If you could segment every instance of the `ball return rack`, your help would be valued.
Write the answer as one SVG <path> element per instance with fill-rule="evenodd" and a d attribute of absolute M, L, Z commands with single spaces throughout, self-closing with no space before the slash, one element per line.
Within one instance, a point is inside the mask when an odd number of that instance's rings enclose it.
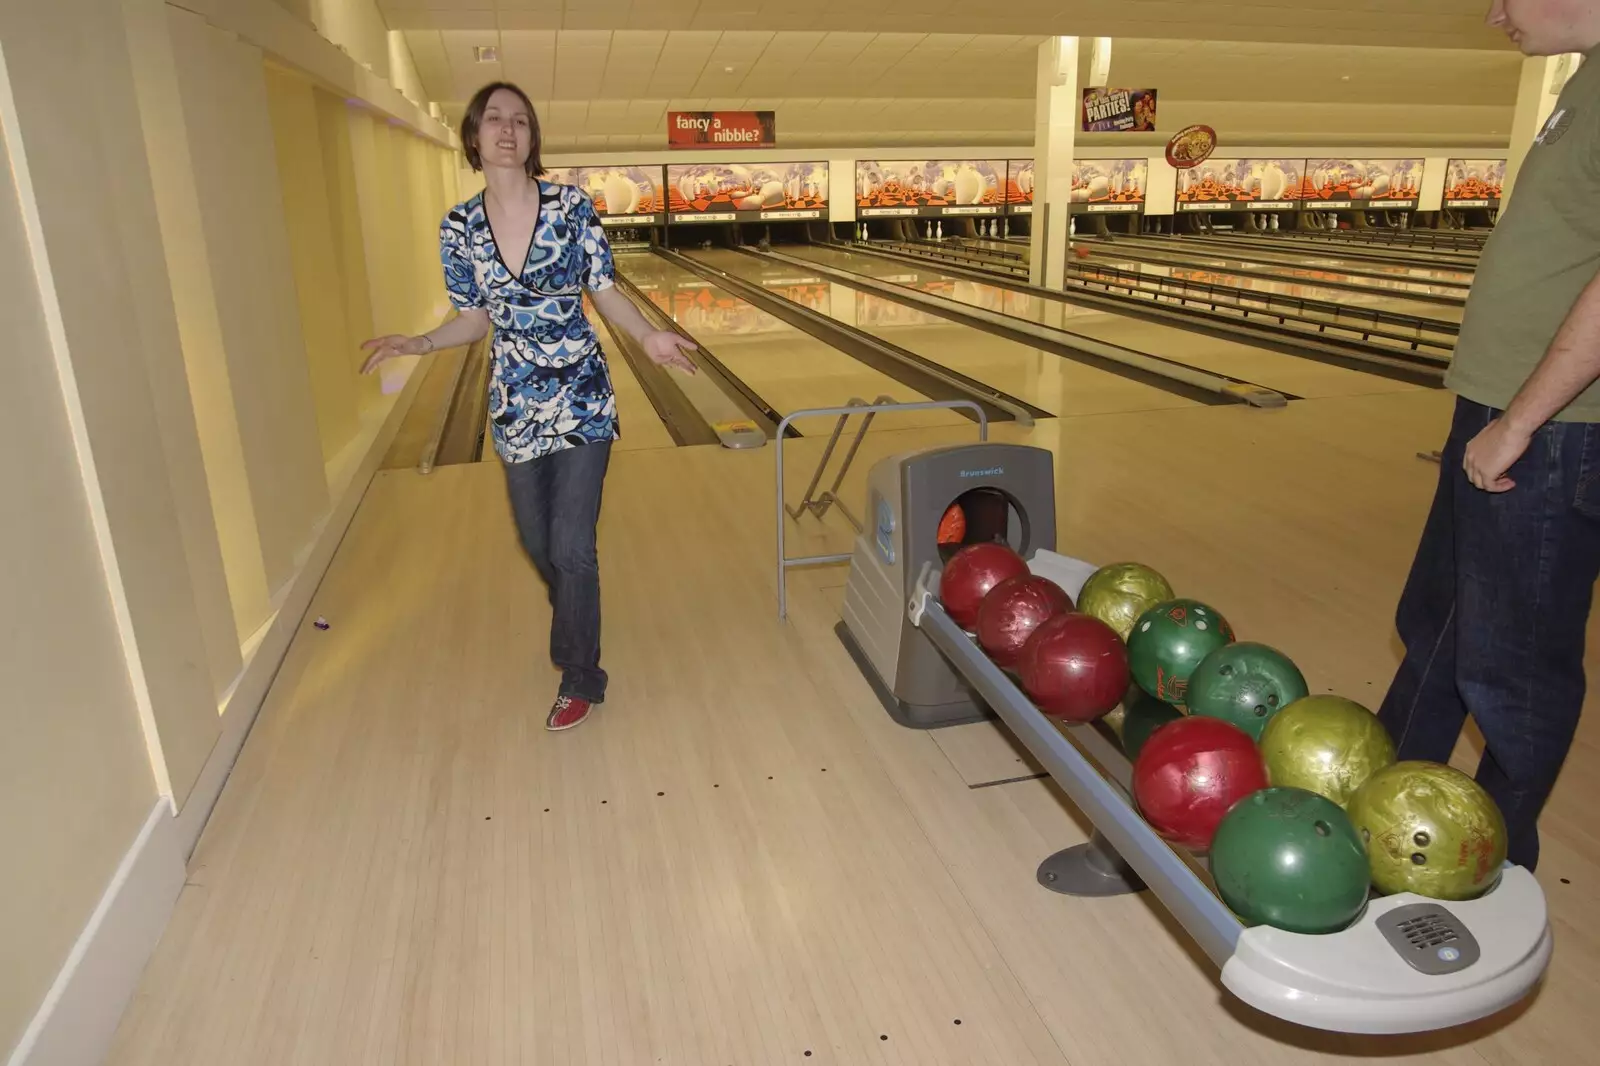
<path fill-rule="evenodd" d="M 1353 925 L 1328 935 L 1306 935 L 1243 922 L 1217 896 L 1202 858 L 1168 843 L 1141 817 L 1131 797 L 1131 764 L 1105 724 L 1061 724 L 1045 716 L 944 610 L 938 598 L 939 571 L 929 563 L 919 571 L 907 615 L 1095 826 L 1089 841 L 1047 858 L 1038 870 L 1041 884 L 1065 895 L 1092 897 L 1150 890 L 1219 969 L 1222 985 L 1238 999 L 1272 1016 L 1312 1028 L 1355 1034 L 1398 1034 L 1445 1029 L 1490 1016 L 1522 1000 L 1542 978 L 1552 954 L 1553 942 L 1543 891 L 1529 870 L 1507 863 L 1493 888 L 1476 900 L 1448 903 L 1411 894 L 1373 897 Z M 1094 565 L 1041 550 L 1028 558 L 1030 570 L 1057 582 L 1076 599 Z"/>

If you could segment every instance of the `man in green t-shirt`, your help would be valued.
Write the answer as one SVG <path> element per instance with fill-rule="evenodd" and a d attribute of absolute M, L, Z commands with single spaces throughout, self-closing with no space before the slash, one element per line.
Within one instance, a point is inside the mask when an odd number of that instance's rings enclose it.
<path fill-rule="evenodd" d="M 1453 424 L 1443 451 L 1438 487 L 1397 612 L 1397 625 L 1407 653 L 1379 713 L 1405 759 L 1447 761 L 1469 713 L 1485 736 L 1487 749 L 1476 775 L 1507 818 L 1510 861 L 1532 869 L 1540 856 L 1537 821 L 1573 740 L 1585 693 L 1585 635 L 1600 558 L 1600 137 L 1600 0 L 1495 0 L 1488 18 L 1529 56 L 1584 55 L 1534 140 L 1503 215 L 1483 251 L 1446 384 L 1457 396 Z"/>

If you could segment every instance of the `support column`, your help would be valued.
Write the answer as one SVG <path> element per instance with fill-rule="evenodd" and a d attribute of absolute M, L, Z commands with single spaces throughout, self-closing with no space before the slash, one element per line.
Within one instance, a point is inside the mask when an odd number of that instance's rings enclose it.
<path fill-rule="evenodd" d="M 1549 57 L 1529 57 L 1524 59 L 1514 113 L 1506 172 L 1502 195 L 1502 212 L 1508 206 L 1518 172 L 1535 138 L 1552 113 L 1560 93 L 1583 59 L 1580 55 L 1562 55 Z"/>
<path fill-rule="evenodd" d="M 1087 77 L 1083 84 L 1083 88 L 1106 88 L 1109 83 L 1109 74 L 1112 57 L 1113 37 L 1095 37 L 1092 43 L 1089 59 Z"/>
<path fill-rule="evenodd" d="M 1030 281 L 1037 285 L 1058 288 L 1064 285 L 1066 257 L 1069 253 L 1069 218 L 1072 166 L 1081 106 L 1079 83 L 1080 42 L 1078 37 L 1058 36 L 1042 41 L 1038 53 L 1036 94 L 1035 163 L 1035 199 L 1031 243 Z"/>

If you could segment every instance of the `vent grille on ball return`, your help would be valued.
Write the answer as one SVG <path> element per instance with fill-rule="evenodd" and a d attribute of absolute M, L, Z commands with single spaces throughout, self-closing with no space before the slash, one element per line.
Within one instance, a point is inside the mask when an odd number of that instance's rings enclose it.
<path fill-rule="evenodd" d="M 1414 969 L 1429 975 L 1442 975 L 1456 972 L 1470 966 L 1480 958 L 1481 950 L 1477 941 L 1456 916 L 1443 906 L 1430 902 L 1399 907 L 1377 919 L 1377 927 L 1396 952 Z"/>

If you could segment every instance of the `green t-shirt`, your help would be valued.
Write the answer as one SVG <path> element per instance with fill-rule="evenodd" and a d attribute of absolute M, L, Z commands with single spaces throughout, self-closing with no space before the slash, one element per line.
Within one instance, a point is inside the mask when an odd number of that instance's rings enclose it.
<path fill-rule="evenodd" d="M 1483 251 L 1468 301 L 1446 386 L 1467 399 L 1503 411 L 1540 362 L 1579 296 L 1600 269 L 1600 61 L 1599 50 L 1590 54 L 1563 89 L 1549 119 L 1538 134 L 1515 181 L 1513 195 Z M 1600 385 L 1592 385 L 1556 416 L 1559 421 L 1600 422 Z"/>

